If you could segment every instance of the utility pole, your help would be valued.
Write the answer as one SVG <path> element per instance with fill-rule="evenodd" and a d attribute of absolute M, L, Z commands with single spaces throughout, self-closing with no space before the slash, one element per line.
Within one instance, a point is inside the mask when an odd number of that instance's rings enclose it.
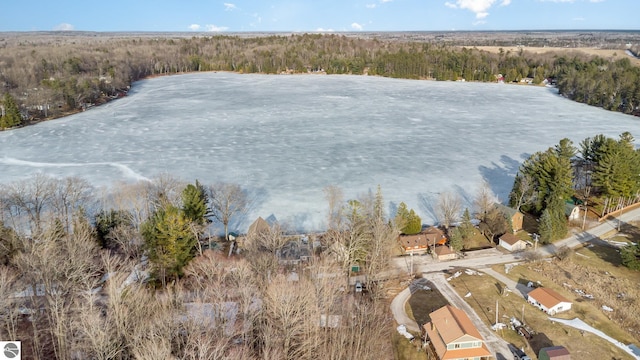
<path fill-rule="evenodd" d="M 531 234 L 533 235 L 534 239 L 534 251 L 538 250 L 537 249 L 537 244 L 539 240 L 539 235 L 536 233 Z"/>

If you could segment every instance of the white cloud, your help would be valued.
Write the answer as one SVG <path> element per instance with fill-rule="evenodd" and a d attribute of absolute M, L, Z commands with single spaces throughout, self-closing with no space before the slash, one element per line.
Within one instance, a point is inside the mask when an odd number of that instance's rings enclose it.
<path fill-rule="evenodd" d="M 334 32 L 334 30 L 330 28 L 328 29 L 321 28 L 317 28 L 316 31 L 317 32 Z"/>
<path fill-rule="evenodd" d="M 377 7 L 377 4 L 373 3 L 375 4 L 368 4 L 364 5 L 366 6 L 366 8 L 372 9 Z"/>
<path fill-rule="evenodd" d="M 212 25 L 213 24 L 209 24 L 207 25 L 206 26 L 206 31 L 213 32 L 220 32 L 228 30 L 228 27 Z"/>
<path fill-rule="evenodd" d="M 391 2 L 394 0 L 380 0 L 380 3 L 384 3 Z"/>
<path fill-rule="evenodd" d="M 458 9 L 463 9 L 468 10 L 475 13 L 477 19 L 482 19 L 486 18 L 489 14 L 488 10 L 499 2 L 499 6 L 507 6 L 511 4 L 511 0 L 457 0 L 453 1 L 447 1 L 443 4 L 449 8 Z M 550 0 L 555 1 L 557 0 Z M 559 0 L 564 1 L 566 0 Z"/>
<path fill-rule="evenodd" d="M 362 31 L 363 30 L 363 26 L 360 24 L 355 22 L 351 24 L 351 28 L 358 31 Z"/>
<path fill-rule="evenodd" d="M 232 11 L 237 9 L 236 5 L 232 3 L 224 3 L 225 11 Z"/>
<path fill-rule="evenodd" d="M 74 26 L 72 24 L 66 23 L 62 23 L 57 25 L 52 29 L 55 31 L 71 31 L 75 30 Z"/>
<path fill-rule="evenodd" d="M 193 31 L 197 31 L 202 27 L 198 24 L 191 24 L 190 26 L 189 24 L 189 29 Z"/>

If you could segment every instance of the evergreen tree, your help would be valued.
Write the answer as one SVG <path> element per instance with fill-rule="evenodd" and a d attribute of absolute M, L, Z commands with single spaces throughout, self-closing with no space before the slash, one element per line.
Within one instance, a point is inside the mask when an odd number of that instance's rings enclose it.
<path fill-rule="evenodd" d="M 473 236 L 475 227 L 474 226 L 471 221 L 471 216 L 468 208 L 465 208 L 465 210 L 463 214 L 461 223 L 459 229 L 460 229 L 460 233 L 463 239 L 463 240 L 467 240 Z"/>
<path fill-rule="evenodd" d="M 11 95 L 8 92 L 4 94 L 3 102 L 4 110 L 4 116 L 0 116 L 0 129 L 4 129 L 14 127 L 20 125 L 22 121 L 20 112 L 18 107 L 15 101 Z"/>
<path fill-rule="evenodd" d="M 545 209 L 542 214 L 539 220 L 539 227 L 540 239 L 543 244 L 547 244 L 551 242 L 553 238 L 553 226 L 552 217 L 549 209 Z"/>
<path fill-rule="evenodd" d="M 421 218 L 417 215 L 413 209 L 409 210 L 407 206 L 404 202 L 401 202 L 399 206 L 395 217 L 398 228 L 400 228 L 401 233 L 409 235 L 414 234 L 420 233 L 422 227 Z"/>
<path fill-rule="evenodd" d="M 189 262 L 194 257 L 196 244 L 197 240 L 190 228 L 190 222 L 179 208 L 172 205 L 166 205 L 166 207 L 158 209 L 153 216 L 146 222 L 142 225 L 142 233 L 149 256 L 149 259 L 152 264 L 155 278 L 161 281 L 162 286 L 165 287 L 167 280 L 174 279 L 182 275 L 182 270 Z"/>
<path fill-rule="evenodd" d="M 598 187 L 601 193 L 608 197 L 629 197 L 636 193 L 640 188 L 640 153 L 634 149 L 633 138 L 630 133 L 626 132 L 621 135 L 619 141 L 608 138 L 599 148 L 599 152 L 594 167 L 592 178 L 593 184 Z"/>
<path fill-rule="evenodd" d="M 456 228 L 451 229 L 449 236 L 449 245 L 453 251 L 461 251 L 464 245 L 464 241 L 462 233 L 460 228 L 456 226 Z"/>
<path fill-rule="evenodd" d="M 184 189 L 182 193 L 182 211 L 187 219 L 199 225 L 203 225 L 208 221 L 207 217 L 209 212 L 207 205 L 208 200 L 207 197 L 206 192 L 196 179 L 196 185 L 188 184 Z"/>
<path fill-rule="evenodd" d="M 640 244 L 636 244 L 634 245 L 628 245 L 622 248 L 620 252 L 621 257 L 622 261 L 622 264 L 630 269 L 635 270 L 640 270 Z"/>

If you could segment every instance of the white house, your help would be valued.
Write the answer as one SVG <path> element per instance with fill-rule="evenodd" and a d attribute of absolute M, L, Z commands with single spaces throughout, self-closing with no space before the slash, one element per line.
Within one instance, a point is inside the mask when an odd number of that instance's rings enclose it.
<path fill-rule="evenodd" d="M 548 314 L 553 315 L 559 312 L 567 311 L 571 309 L 572 303 L 567 299 L 552 289 L 542 287 L 534 290 L 528 293 L 527 298 L 528 302 L 542 310 Z"/>
<path fill-rule="evenodd" d="M 511 252 L 520 250 L 524 250 L 528 244 L 524 240 L 520 239 L 512 233 L 506 233 L 499 238 L 499 246 L 500 246 Z"/>

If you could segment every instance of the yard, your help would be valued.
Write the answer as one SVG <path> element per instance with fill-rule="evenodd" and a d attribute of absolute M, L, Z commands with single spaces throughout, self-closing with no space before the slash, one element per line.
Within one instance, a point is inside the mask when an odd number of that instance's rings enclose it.
<path fill-rule="evenodd" d="M 631 271 L 620 265 L 620 256 L 616 249 L 606 246 L 590 245 L 577 251 L 570 257 L 564 260 L 543 261 L 521 265 L 514 267 L 505 275 L 504 266 L 497 266 L 493 268 L 518 283 L 526 285 L 529 281 L 539 282 L 544 286 L 554 289 L 573 302 L 572 310 L 554 316 L 569 319 L 578 318 L 618 340 L 626 344 L 633 343 L 640 344 L 640 305 L 637 299 L 640 294 L 637 285 L 640 281 L 640 273 Z M 501 330 L 501 334 L 504 339 L 524 349 L 533 359 L 541 347 L 555 345 L 564 345 L 576 358 L 613 359 L 631 359 L 630 356 L 610 343 L 592 334 L 559 324 L 550 322 L 547 315 L 530 305 L 518 294 L 503 291 L 504 285 L 489 276 L 472 276 L 464 274 L 450 282 L 462 297 L 469 292 L 473 294 L 467 300 L 486 324 L 491 325 L 496 321 L 496 302 L 498 302 L 498 321 L 508 323 L 510 317 L 515 317 L 529 325 L 537 334 L 528 342 L 512 330 Z M 603 305 L 614 310 L 604 312 Z M 582 295 L 593 295 L 593 300 Z M 633 233 L 632 228 L 625 233 Z"/>

